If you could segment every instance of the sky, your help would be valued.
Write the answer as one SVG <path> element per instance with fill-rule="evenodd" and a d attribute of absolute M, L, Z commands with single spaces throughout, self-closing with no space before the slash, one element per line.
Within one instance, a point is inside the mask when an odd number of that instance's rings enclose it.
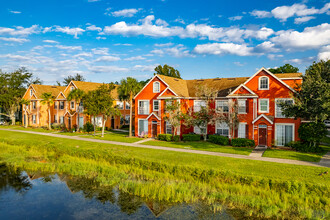
<path fill-rule="evenodd" d="M 289 63 L 298 67 L 301 73 L 314 61 L 330 58 L 330 2 L 323 0 L 309 0 L 301 1 L 279 0 L 264 1 L 250 0 L 205 0 L 201 1 L 193 0 L 186 1 L 176 0 L 69 0 L 1 0 L 0 15 L 0 69 L 4 72 L 9 72 L 23 66 L 40 78 L 44 84 L 53 84 L 57 81 L 63 81 L 64 77 L 78 73 L 83 75 L 88 81 L 99 82 L 113 82 L 129 76 L 142 80 L 149 79 L 153 75 L 155 66 L 167 64 L 179 70 L 183 79 L 250 76 L 262 67 L 273 68 Z"/>

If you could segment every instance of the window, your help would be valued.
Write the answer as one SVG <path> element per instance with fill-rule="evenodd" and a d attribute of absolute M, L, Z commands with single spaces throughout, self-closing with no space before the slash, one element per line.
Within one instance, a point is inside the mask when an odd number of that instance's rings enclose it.
<path fill-rule="evenodd" d="M 150 114 L 149 113 L 149 101 L 143 101 L 139 100 L 138 110 L 139 114 L 144 115 Z"/>
<path fill-rule="evenodd" d="M 54 115 L 54 123 L 57 123 L 57 115 Z"/>
<path fill-rule="evenodd" d="M 153 100 L 153 111 L 159 111 L 159 100 Z"/>
<path fill-rule="evenodd" d="M 35 124 L 36 124 L 36 115 L 32 115 L 32 123 Z"/>
<path fill-rule="evenodd" d="M 246 112 L 246 100 L 238 100 L 238 113 L 243 114 L 247 113 Z"/>
<path fill-rule="evenodd" d="M 76 88 L 73 86 L 71 86 L 70 89 L 72 91 Z"/>
<path fill-rule="evenodd" d="M 229 129 L 228 125 L 224 122 L 217 122 L 216 125 L 216 133 L 219 135 L 225 136 L 229 136 Z"/>
<path fill-rule="evenodd" d="M 127 102 L 125 102 L 125 109 L 128 110 L 130 109 L 130 104 Z"/>
<path fill-rule="evenodd" d="M 264 113 L 268 113 L 269 111 L 269 100 L 267 99 L 259 99 L 259 112 Z"/>
<path fill-rule="evenodd" d="M 246 138 L 246 124 L 244 123 L 240 123 L 238 129 L 238 138 Z"/>
<path fill-rule="evenodd" d="M 32 108 L 35 109 L 36 109 L 36 102 L 34 100 L 32 103 Z"/>
<path fill-rule="evenodd" d="M 229 112 L 229 110 L 228 101 L 227 101 L 219 100 L 221 101 L 216 101 L 216 109 L 223 112 Z"/>
<path fill-rule="evenodd" d="M 54 109 L 57 109 L 57 101 L 54 101 Z"/>
<path fill-rule="evenodd" d="M 259 90 L 268 90 L 269 88 L 269 81 L 268 77 L 264 76 L 262 77 L 260 77 L 259 80 Z"/>
<path fill-rule="evenodd" d="M 280 124 L 276 124 L 275 129 L 275 135 L 276 145 L 279 146 L 284 146 L 290 142 L 294 140 L 294 125 Z"/>
<path fill-rule="evenodd" d="M 60 122 L 60 124 L 64 124 L 64 117 L 62 115 L 60 118 L 59 116 Z"/>
<path fill-rule="evenodd" d="M 121 101 L 117 101 L 117 107 L 118 109 L 123 110 L 124 108 L 124 103 Z"/>
<path fill-rule="evenodd" d="M 153 93 L 159 93 L 160 91 L 160 83 L 158 82 L 154 82 L 153 85 Z"/>
<path fill-rule="evenodd" d="M 75 105 L 73 100 L 72 102 L 71 100 L 70 105 L 70 109 L 74 109 L 74 105 Z"/>
<path fill-rule="evenodd" d="M 282 110 L 280 106 L 280 103 L 285 102 L 283 103 L 289 104 L 293 104 L 293 99 L 276 99 L 275 102 L 275 117 L 278 118 L 285 118 L 285 115 L 282 114 Z"/>
<path fill-rule="evenodd" d="M 168 122 L 166 122 L 166 128 L 165 132 L 166 130 L 166 134 L 172 134 L 172 125 Z"/>
<path fill-rule="evenodd" d="M 148 121 L 143 119 L 139 119 L 138 128 L 138 132 L 139 136 L 143 136 L 148 135 Z"/>
<path fill-rule="evenodd" d="M 30 90 L 30 96 L 34 95 L 33 94 L 33 90 L 31 88 Z"/>
<path fill-rule="evenodd" d="M 194 129 L 194 133 L 199 134 L 205 134 L 207 131 L 206 126 L 200 126 L 202 127 L 195 126 Z"/>
<path fill-rule="evenodd" d="M 201 107 L 206 107 L 206 102 L 203 100 L 195 100 L 194 103 L 194 112 L 197 112 L 201 110 Z"/>
<path fill-rule="evenodd" d="M 125 117 L 125 123 L 128 124 L 130 123 L 130 117 L 131 116 L 127 115 Z"/>
<path fill-rule="evenodd" d="M 64 101 L 61 101 L 59 105 L 59 109 L 62 109 L 63 111 L 64 107 Z"/>

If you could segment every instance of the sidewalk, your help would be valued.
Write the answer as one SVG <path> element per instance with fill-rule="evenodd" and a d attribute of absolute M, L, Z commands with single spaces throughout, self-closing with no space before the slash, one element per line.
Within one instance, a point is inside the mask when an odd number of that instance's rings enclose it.
<path fill-rule="evenodd" d="M 262 161 L 280 163 L 286 164 L 301 165 L 307 166 L 324 167 L 330 167 L 330 152 L 326 154 L 324 158 L 319 162 L 313 162 L 301 161 L 285 159 L 274 158 L 260 157 L 256 157 L 236 154 L 232 154 L 213 152 L 197 150 L 186 149 L 178 148 L 162 147 L 160 146 L 142 145 L 137 142 L 135 143 L 127 143 L 112 141 L 85 138 L 77 136 L 69 136 L 51 133 L 46 133 L 30 131 L 19 130 L 7 129 L 0 129 L 1 130 L 16 132 L 35 134 L 39 135 L 55 137 L 60 138 L 69 139 L 99 143 L 111 144 L 116 145 L 134 147 L 161 150 L 180 152 L 207 155 L 225 157 L 241 159 L 246 159 L 251 160 Z"/>

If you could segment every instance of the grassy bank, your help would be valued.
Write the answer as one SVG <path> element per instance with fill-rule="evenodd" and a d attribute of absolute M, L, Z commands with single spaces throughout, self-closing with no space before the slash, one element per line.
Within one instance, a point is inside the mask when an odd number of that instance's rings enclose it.
<path fill-rule="evenodd" d="M 34 170 L 63 173 L 83 177 L 94 178 L 104 186 L 117 185 L 122 190 L 142 197 L 171 202 L 195 202 L 199 200 L 203 200 L 208 203 L 221 202 L 230 208 L 241 209 L 248 216 L 288 218 L 330 218 L 329 198 L 330 186 L 330 175 L 318 175 L 330 169 L 314 167 L 235 159 L 183 153 L 172 152 L 95 143 L 4 131 L 0 131 L 0 161 L 18 167 Z"/>
<path fill-rule="evenodd" d="M 299 152 L 291 150 L 275 149 L 268 149 L 264 152 L 263 157 L 279 158 L 286 159 L 296 160 L 314 162 L 318 162 L 321 160 L 322 156 L 326 154 L 329 150 L 330 152 L 330 146 L 319 146 L 324 150 L 320 153 L 307 153 Z"/>
<path fill-rule="evenodd" d="M 177 148 L 181 148 L 197 150 L 226 153 L 235 154 L 248 155 L 252 152 L 253 148 L 239 147 L 223 146 L 215 144 L 208 142 L 201 141 L 195 142 L 171 142 L 152 140 L 154 141 L 148 141 L 141 144 L 145 145 L 149 145 L 166 147 Z"/>

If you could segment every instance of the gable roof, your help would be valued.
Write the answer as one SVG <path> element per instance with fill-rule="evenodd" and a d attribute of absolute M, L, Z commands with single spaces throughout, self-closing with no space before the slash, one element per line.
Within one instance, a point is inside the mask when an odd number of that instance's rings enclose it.
<path fill-rule="evenodd" d="M 86 82 L 82 81 L 71 81 L 67 87 L 66 88 L 66 93 L 70 93 L 68 92 L 68 88 L 69 88 L 71 83 L 77 88 L 78 88 L 86 92 L 92 91 L 97 89 L 102 85 L 105 83 Z M 118 93 L 117 88 L 118 90 L 119 85 L 115 85 L 115 89 L 113 90 L 112 90 L 111 94 L 114 99 L 119 99 Z"/>
<path fill-rule="evenodd" d="M 42 94 L 45 93 L 52 93 L 52 95 L 56 97 L 60 92 L 65 91 L 63 90 L 67 87 L 60 86 L 44 85 L 35 84 L 31 84 L 29 88 L 32 87 L 34 91 L 36 98 L 41 99 Z"/>

